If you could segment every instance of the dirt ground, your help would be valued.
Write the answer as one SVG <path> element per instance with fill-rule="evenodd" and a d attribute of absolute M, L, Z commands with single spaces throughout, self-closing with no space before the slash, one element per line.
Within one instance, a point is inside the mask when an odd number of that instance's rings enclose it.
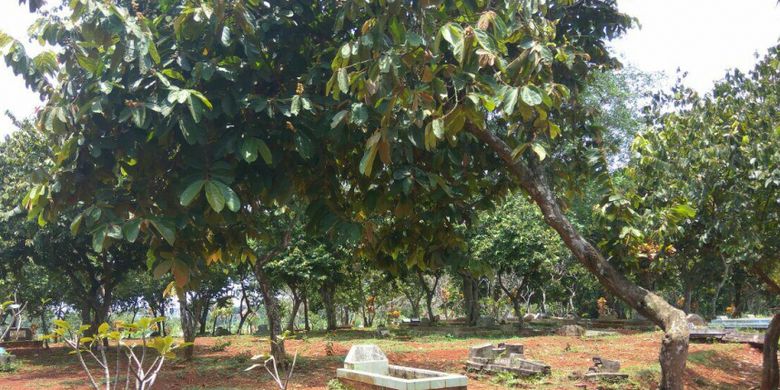
<path fill-rule="evenodd" d="M 373 333 L 366 331 L 341 331 L 336 333 L 303 336 L 302 340 L 287 340 L 287 352 L 300 354 L 292 381 L 293 389 L 326 389 L 328 381 L 333 379 L 351 345 L 359 343 L 375 343 L 385 351 L 391 363 L 450 372 L 462 373 L 469 346 L 485 342 L 509 341 L 524 344 L 527 356 L 552 366 L 552 376 L 511 383 L 515 388 L 534 389 L 640 389 L 653 388 L 660 375 L 657 357 L 661 332 L 638 333 L 586 338 L 556 336 L 468 338 L 458 338 L 440 335 L 419 336 L 406 341 L 373 339 Z M 196 358 L 190 363 L 175 359 L 167 363 L 156 384 L 155 389 L 274 389 L 274 383 L 262 368 L 247 372 L 243 370 L 252 364 L 251 356 L 267 351 L 267 340 L 250 336 L 231 336 L 227 337 L 205 337 L 196 339 Z M 761 352 L 743 344 L 691 344 L 687 368 L 687 384 L 689 389 L 749 389 L 758 385 L 761 362 Z M 84 375 L 75 357 L 59 344 L 48 350 L 27 348 L 11 350 L 22 363 L 15 372 L 0 373 L 0 389 L 88 389 Z M 570 377 L 571 373 L 587 371 L 593 355 L 620 361 L 623 371 L 630 374 L 630 381 L 618 384 L 596 384 Z M 510 387 L 489 376 L 469 374 L 469 389 L 500 389 Z M 327 356 L 326 345 L 331 342 L 333 355 Z"/>

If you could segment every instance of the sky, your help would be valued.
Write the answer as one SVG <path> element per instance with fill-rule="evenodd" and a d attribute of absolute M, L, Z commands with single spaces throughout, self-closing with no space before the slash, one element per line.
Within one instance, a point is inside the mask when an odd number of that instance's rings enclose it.
<path fill-rule="evenodd" d="M 777 44 L 780 37 L 780 7 L 777 0 L 617 0 L 620 10 L 639 19 L 642 28 L 634 28 L 624 36 L 611 44 L 614 52 L 622 62 L 646 72 L 661 72 L 670 77 L 675 77 L 677 68 L 688 72 L 687 84 L 702 93 L 707 92 L 715 81 L 721 79 L 727 70 L 735 68 L 748 72 L 756 62 L 755 53 L 765 54 L 766 49 Z M 3 113 L 8 110 L 21 118 L 32 114 L 37 106 L 41 104 L 37 96 L 25 88 L 23 81 L 16 77 L 0 60 L 0 136 L 12 131 L 12 125 Z M 35 18 L 14 0 L 3 0 L 0 6 L 0 30 L 26 43 L 26 30 Z M 28 52 L 35 53 L 41 50 L 34 44 L 27 44 Z"/>

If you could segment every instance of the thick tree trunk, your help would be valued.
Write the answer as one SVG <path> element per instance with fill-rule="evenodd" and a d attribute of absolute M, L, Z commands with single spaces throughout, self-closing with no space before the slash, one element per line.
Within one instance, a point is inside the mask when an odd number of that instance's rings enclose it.
<path fill-rule="evenodd" d="M 774 315 L 765 335 L 763 350 L 763 364 L 762 373 L 761 390 L 775 390 L 780 388 L 780 368 L 778 365 L 778 343 L 780 339 L 780 311 Z"/>
<path fill-rule="evenodd" d="M 687 314 L 691 313 L 692 301 L 692 291 L 693 287 L 691 281 L 686 281 L 685 284 L 683 299 L 684 301 L 682 310 Z"/>
<path fill-rule="evenodd" d="M 593 245 L 583 238 L 570 222 L 561 209 L 556 198 L 539 169 L 532 169 L 525 165 L 522 160 L 515 160 L 509 147 L 492 132 L 470 126 L 469 131 L 479 139 L 491 147 L 525 191 L 534 201 L 542 212 L 545 222 L 555 230 L 580 263 L 594 275 L 604 287 L 627 303 L 641 314 L 663 329 L 665 333 L 662 343 L 659 361 L 663 372 L 659 388 L 667 390 L 683 389 L 685 365 L 688 351 L 688 328 L 684 313 L 671 305 L 659 296 L 634 284 L 612 266 Z"/>
<path fill-rule="evenodd" d="M 731 264 L 724 259 L 723 258 L 725 268 L 722 279 L 717 287 L 712 301 L 711 316 L 713 319 L 718 313 L 718 300 L 720 296 L 722 290 L 724 286 L 730 277 L 730 270 Z"/>
<path fill-rule="evenodd" d="M 180 307 L 180 318 L 184 341 L 187 342 L 194 343 L 196 336 L 197 321 L 195 315 L 192 310 L 191 304 L 188 300 L 186 293 L 181 289 L 176 289 Z M 193 358 L 194 350 L 194 346 L 191 345 L 184 348 L 184 360 L 190 360 Z"/>
<path fill-rule="evenodd" d="M 254 272 L 260 288 L 267 317 L 271 354 L 279 365 L 283 367 L 286 366 L 286 355 L 284 341 L 281 337 L 281 316 L 279 304 L 276 292 L 268 276 L 263 269 L 261 262 L 256 262 Z"/>
<path fill-rule="evenodd" d="M 471 326 L 476 326 L 480 316 L 479 295 L 479 289 L 478 282 L 470 275 L 466 273 L 462 273 L 462 279 L 463 283 L 462 290 L 464 297 L 464 303 L 466 314 L 467 324 Z"/>
<path fill-rule="evenodd" d="M 335 303 L 335 285 L 327 282 L 321 286 L 321 292 L 323 303 L 325 307 L 326 314 L 327 330 L 335 330 L 337 327 L 337 317 Z"/>
<path fill-rule="evenodd" d="M 205 335 L 206 333 L 206 329 L 209 310 L 209 304 L 210 300 L 207 300 L 203 306 L 200 315 L 199 326 L 200 324 L 199 330 L 199 334 L 201 335 Z"/>

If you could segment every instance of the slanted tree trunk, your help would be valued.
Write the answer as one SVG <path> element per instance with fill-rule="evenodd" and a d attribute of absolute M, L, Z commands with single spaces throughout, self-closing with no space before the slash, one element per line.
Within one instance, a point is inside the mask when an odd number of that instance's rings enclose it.
<path fill-rule="evenodd" d="M 724 286 L 730 277 L 730 272 L 731 264 L 727 262 L 725 258 L 721 257 L 724 263 L 725 268 L 722 279 L 718 285 L 715 292 L 712 302 L 711 318 L 713 318 L 718 314 L 717 304 L 722 290 Z"/>
<path fill-rule="evenodd" d="M 503 281 L 502 276 L 503 273 L 500 269 L 497 276 L 497 281 L 500 288 L 509 298 L 512 304 L 513 310 L 518 322 L 518 328 L 522 329 L 524 325 L 523 313 L 519 295 L 519 288 L 514 291 L 510 291 Z"/>
<path fill-rule="evenodd" d="M 284 341 L 281 337 L 281 313 L 278 298 L 271 282 L 263 267 L 264 262 L 258 262 L 255 263 L 254 272 L 259 285 L 267 317 L 271 354 L 279 365 L 283 367 L 286 366 L 286 355 Z"/>
<path fill-rule="evenodd" d="M 320 291 L 322 296 L 323 304 L 325 308 L 326 314 L 327 330 L 333 330 L 337 329 L 337 316 L 335 304 L 335 284 L 327 282 L 325 282 L 321 287 Z"/>
<path fill-rule="evenodd" d="M 435 324 L 436 320 L 435 314 L 433 310 L 433 302 L 438 284 L 442 274 L 438 272 L 434 274 L 434 282 L 432 287 L 429 287 L 422 272 L 418 270 L 417 273 L 421 286 L 425 292 L 426 306 L 430 325 Z"/>
<path fill-rule="evenodd" d="M 289 319 L 286 328 L 290 332 L 294 331 L 295 321 L 299 308 L 300 308 L 301 300 L 299 296 L 298 289 L 294 286 L 290 284 L 290 287 L 293 299 L 293 304 Z"/>
<path fill-rule="evenodd" d="M 200 325 L 199 330 L 200 335 L 206 335 L 206 330 L 208 315 L 210 307 L 210 298 L 203 303 L 201 308 L 199 324 Z"/>
<path fill-rule="evenodd" d="M 761 390 L 775 390 L 780 388 L 780 368 L 778 365 L 778 343 L 780 340 L 780 311 L 774 315 L 765 335 L 763 350 L 763 362 L 762 373 Z"/>
<path fill-rule="evenodd" d="M 659 296 L 633 283 L 611 265 L 594 246 L 577 231 L 560 208 L 557 198 L 549 187 L 548 183 L 539 167 L 528 166 L 521 160 L 516 160 L 512 155 L 512 149 L 500 138 L 488 130 L 482 130 L 474 126 L 469 126 L 469 131 L 493 150 L 504 162 L 509 171 L 540 209 L 546 223 L 554 229 L 581 264 L 593 274 L 603 286 L 627 303 L 641 314 L 663 329 L 665 333 L 662 343 L 659 359 L 662 371 L 662 377 L 658 387 L 665 390 L 676 390 L 684 388 L 684 373 L 688 350 L 688 328 L 684 313 L 671 305 Z"/>
<path fill-rule="evenodd" d="M 192 306 L 188 298 L 186 293 L 183 289 L 177 288 L 176 290 L 180 308 L 180 316 L 181 326 L 183 334 L 183 338 L 185 342 L 194 343 L 196 336 L 197 321 L 195 315 L 192 310 Z M 184 360 L 192 360 L 194 352 L 194 346 L 190 345 L 184 348 Z"/>

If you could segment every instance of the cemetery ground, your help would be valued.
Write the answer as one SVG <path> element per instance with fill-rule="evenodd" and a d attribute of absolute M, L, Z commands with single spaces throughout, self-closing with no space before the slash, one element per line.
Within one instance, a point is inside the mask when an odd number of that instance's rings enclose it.
<path fill-rule="evenodd" d="M 497 333 L 482 334 L 478 337 L 455 337 L 450 334 L 413 335 L 408 340 L 376 339 L 373 330 L 341 330 L 332 333 L 311 332 L 286 341 L 287 352 L 299 354 L 290 388 L 298 389 L 326 389 L 352 344 L 376 344 L 386 353 L 391 363 L 454 373 L 464 373 L 464 364 L 470 346 L 487 342 L 496 343 L 505 341 L 524 344 L 528 358 L 549 364 L 552 368 L 551 376 L 516 380 L 469 373 L 469 389 L 525 388 L 530 389 L 570 389 L 574 388 L 601 389 L 638 389 L 653 388 L 661 373 L 657 362 L 658 346 L 663 332 L 620 331 L 617 335 L 590 337 L 571 337 L 551 335 L 520 337 Z M 269 346 L 266 338 L 242 335 L 222 337 L 199 337 L 195 344 L 195 358 L 190 363 L 175 359 L 164 367 L 155 389 L 274 389 L 274 383 L 264 370 L 243 371 L 253 363 L 251 356 L 261 353 Z M 691 343 L 686 371 L 686 384 L 688 389 L 748 389 L 758 386 L 761 366 L 761 352 L 745 344 Z M 88 388 L 83 373 L 75 358 L 61 344 L 54 344 L 50 350 L 28 348 L 12 350 L 22 363 L 15 372 L 0 373 L 0 389 L 77 389 Z M 592 363 L 593 355 L 621 361 L 621 371 L 630 374 L 630 381 L 617 384 L 593 383 L 570 377 L 573 372 L 584 373 Z"/>

